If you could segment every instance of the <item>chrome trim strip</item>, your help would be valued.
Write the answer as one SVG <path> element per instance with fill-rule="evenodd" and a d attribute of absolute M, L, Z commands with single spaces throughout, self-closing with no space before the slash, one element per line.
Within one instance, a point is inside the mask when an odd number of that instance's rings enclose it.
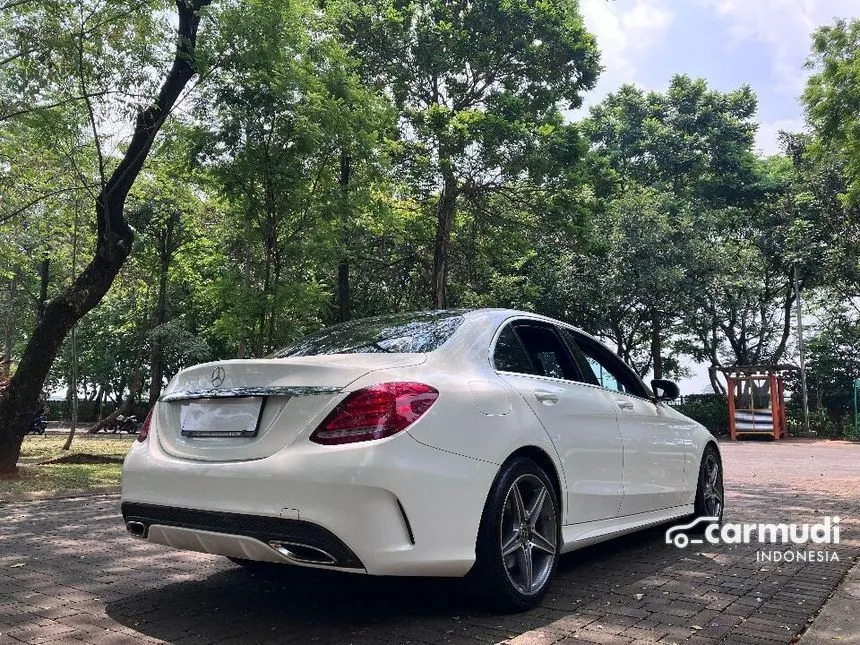
<path fill-rule="evenodd" d="M 160 398 L 160 402 L 168 402 L 184 400 L 221 398 L 242 397 L 261 397 L 276 396 L 289 397 L 325 394 L 333 394 L 341 392 L 341 388 L 337 387 L 315 386 L 257 386 L 255 387 L 241 387 L 221 389 L 189 390 L 176 391 L 164 395 Z"/>

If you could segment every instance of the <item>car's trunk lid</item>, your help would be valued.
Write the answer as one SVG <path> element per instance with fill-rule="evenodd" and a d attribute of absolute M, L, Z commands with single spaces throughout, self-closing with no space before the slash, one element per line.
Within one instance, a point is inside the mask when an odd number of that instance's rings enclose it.
<path fill-rule="evenodd" d="M 334 400 L 342 397 L 341 391 L 355 380 L 373 371 L 420 364 L 426 360 L 425 354 L 343 354 L 279 359 L 233 360 L 199 365 L 180 372 L 164 393 L 157 408 L 154 433 L 161 447 L 172 456 L 199 461 L 234 461 L 258 459 L 272 455 L 292 443 L 325 408 L 332 407 Z"/>

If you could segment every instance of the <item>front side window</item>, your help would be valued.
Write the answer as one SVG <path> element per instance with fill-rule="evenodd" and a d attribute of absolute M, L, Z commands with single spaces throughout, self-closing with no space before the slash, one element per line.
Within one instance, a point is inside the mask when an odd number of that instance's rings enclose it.
<path fill-rule="evenodd" d="M 607 369 L 593 357 L 584 356 L 596 381 L 600 386 L 605 388 L 620 391 L 625 391 L 623 387 L 619 383 L 616 377 Z"/>
<path fill-rule="evenodd" d="M 572 347 L 583 376 L 582 381 L 587 383 L 599 385 L 607 389 L 643 397 L 647 397 L 648 393 L 640 381 L 634 374 L 617 356 L 597 342 L 583 335 L 564 329 L 563 333 Z"/>
<path fill-rule="evenodd" d="M 334 325 L 302 339 L 283 349 L 272 354 L 268 358 L 279 358 L 339 354 L 368 353 L 426 353 L 438 349 L 452 336 L 464 320 L 462 313 L 455 311 L 434 311 L 405 314 L 399 314 L 362 319 Z"/>

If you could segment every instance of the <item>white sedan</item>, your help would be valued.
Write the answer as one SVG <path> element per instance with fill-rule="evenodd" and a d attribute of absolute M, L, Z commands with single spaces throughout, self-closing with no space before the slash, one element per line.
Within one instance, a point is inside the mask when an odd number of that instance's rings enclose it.
<path fill-rule="evenodd" d="M 652 381 L 651 388 L 599 341 L 575 328 L 542 316 L 508 310 L 448 311 L 387 315 L 326 328 L 265 359 L 223 361 L 195 366 L 178 373 L 148 416 L 123 468 L 122 512 L 128 531 L 149 542 L 226 556 L 240 564 L 283 563 L 379 575 L 472 576 L 497 607 L 510 611 L 537 605 L 555 571 L 560 554 L 642 528 L 693 515 L 721 517 L 723 509 L 722 467 L 717 443 L 706 429 L 665 404 L 679 393 L 671 381 Z"/>

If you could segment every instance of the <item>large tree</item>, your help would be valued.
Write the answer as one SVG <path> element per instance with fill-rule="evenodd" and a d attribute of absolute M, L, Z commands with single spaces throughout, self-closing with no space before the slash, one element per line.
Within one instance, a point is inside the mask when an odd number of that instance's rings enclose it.
<path fill-rule="evenodd" d="M 225 286 L 222 321 L 239 354 L 262 356 L 319 322 L 321 312 L 331 300 L 328 288 L 336 272 L 339 316 L 348 317 L 349 270 L 355 221 L 367 200 L 386 131 L 394 120 L 388 103 L 364 88 L 334 30 L 310 2 L 275 3 L 258 1 L 226 3 L 219 13 L 220 30 L 212 45 L 228 53 L 200 96 L 195 111 L 200 117 L 195 158 L 207 174 L 209 187 L 223 199 L 225 245 L 232 262 L 221 283 Z M 328 271 L 337 255 L 337 268 Z"/>
<path fill-rule="evenodd" d="M 856 207 L 860 207 L 860 19 L 850 20 L 838 20 L 832 25 L 819 28 L 813 36 L 812 52 L 806 66 L 814 72 L 807 83 L 802 99 L 806 108 L 808 120 L 822 140 L 829 153 L 838 155 L 844 162 L 850 184 L 845 197 Z"/>
<path fill-rule="evenodd" d="M 663 210 L 668 216 L 663 229 L 659 225 L 648 232 L 653 235 L 662 229 L 669 236 L 673 228 L 685 244 L 693 240 L 683 233 L 685 227 L 707 236 L 708 213 L 714 210 L 747 205 L 759 196 L 754 152 L 756 97 L 747 86 L 727 93 L 711 89 L 705 80 L 676 74 L 665 92 L 645 91 L 630 85 L 623 86 L 590 110 L 584 129 L 596 152 L 601 153 L 617 176 L 622 201 L 646 188 L 663 195 Z M 696 264 L 688 243 L 686 254 L 668 236 L 664 242 L 644 246 L 627 262 L 628 270 L 655 281 L 654 293 L 670 294 L 674 307 L 666 307 L 667 298 L 650 297 L 648 290 L 637 290 L 631 282 L 627 288 L 628 317 L 615 317 L 613 338 L 628 340 L 619 347 L 625 353 L 634 351 L 631 343 L 649 346 L 650 357 L 644 362 L 652 367 L 655 378 L 662 378 L 664 344 L 676 334 L 677 313 L 689 296 L 702 290 L 696 279 Z M 672 268 L 680 256 L 687 259 L 681 262 L 685 276 L 669 284 L 662 280 L 668 275 L 662 268 L 652 278 L 649 273 L 659 267 Z M 634 232 L 630 219 L 624 229 Z M 625 287 L 623 282 L 618 284 L 623 293 Z"/>
<path fill-rule="evenodd" d="M 432 306 L 446 307 L 451 240 L 462 201 L 483 198 L 513 183 L 532 183 L 532 162 L 540 158 L 535 153 L 561 124 L 559 109 L 579 107 L 582 93 L 593 87 L 599 70 L 595 39 L 586 31 L 575 0 L 548 0 L 536 3 L 523 0 L 371 0 L 367 1 L 343 0 L 329 3 L 343 33 L 361 61 L 364 77 L 386 91 L 399 109 L 404 163 L 422 207 L 435 221 L 432 273 Z"/>
<path fill-rule="evenodd" d="M 15 473 L 21 444 L 30 424 L 44 381 L 65 337 L 76 323 L 102 299 L 130 253 L 134 234 L 124 215 L 125 200 L 143 166 L 158 133 L 197 70 L 195 54 L 201 9 L 212 0 L 176 0 L 176 32 L 171 61 L 161 82 L 152 80 L 162 49 L 156 47 L 161 3 L 116 0 L 106 3 L 83 0 L 48 0 L 37 3 L 14 3 L 2 13 L 2 87 L 18 89 L 16 97 L 3 96 L 1 122 L 32 117 L 63 122 L 67 110 L 82 114 L 93 138 L 88 142 L 98 163 L 92 187 L 97 233 L 93 257 L 71 285 L 46 303 L 8 387 L 0 399 L 0 473 Z M 118 114 L 134 113 L 130 136 L 121 154 L 111 158 L 105 136 L 122 137 L 122 129 L 104 132 L 105 125 Z"/>
<path fill-rule="evenodd" d="M 662 340 L 654 336 L 661 328 L 654 324 L 655 315 L 663 320 L 663 332 L 674 329 L 678 312 L 689 306 L 689 289 L 685 285 L 695 280 L 696 262 L 693 225 L 689 213 L 689 205 L 668 193 L 633 185 L 611 201 L 606 210 L 595 215 L 587 231 L 588 244 L 579 252 L 570 255 L 561 284 L 567 297 L 568 311 L 566 317 L 590 331 L 611 341 L 619 355 L 641 375 L 651 372 L 658 378 L 679 374 L 680 364 L 676 356 L 654 346 Z"/>
<path fill-rule="evenodd" d="M 829 223 L 837 225 L 840 230 L 827 250 L 828 270 L 828 284 L 834 288 L 833 295 L 849 306 L 860 309 L 860 238 L 860 126 L 860 20 L 838 20 L 832 25 L 820 28 L 813 36 L 812 53 L 806 66 L 812 71 L 802 98 L 814 135 L 810 137 L 791 137 L 786 142 L 799 173 L 803 175 L 810 195 L 826 209 Z"/>

